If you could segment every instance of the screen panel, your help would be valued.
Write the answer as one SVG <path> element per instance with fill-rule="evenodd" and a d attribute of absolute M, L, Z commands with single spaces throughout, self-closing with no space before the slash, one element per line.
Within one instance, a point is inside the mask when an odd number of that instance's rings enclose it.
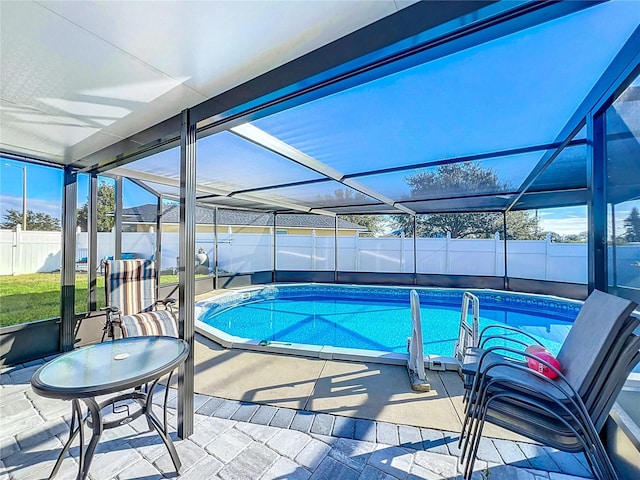
<path fill-rule="evenodd" d="M 640 14 L 634 2 L 607 2 L 593 7 L 349 89 L 253 122 L 255 126 L 343 173 L 348 174 L 521 147 L 553 143 L 567 121 L 637 26 Z"/>

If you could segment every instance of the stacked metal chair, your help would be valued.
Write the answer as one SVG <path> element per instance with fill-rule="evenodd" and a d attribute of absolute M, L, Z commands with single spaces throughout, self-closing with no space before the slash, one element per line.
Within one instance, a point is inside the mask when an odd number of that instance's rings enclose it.
<path fill-rule="evenodd" d="M 471 478 L 484 424 L 487 421 L 530 438 L 545 445 L 569 452 L 584 452 L 595 477 L 601 479 L 617 479 L 617 474 L 600 440 L 599 432 L 629 373 L 640 360 L 640 337 L 633 333 L 640 323 L 640 319 L 631 315 L 638 304 L 595 290 L 585 302 L 557 356 L 562 372 L 549 363 L 524 351 L 523 342 L 508 336 L 492 335 L 486 338 L 483 330 L 478 348 L 468 348 L 461 370 L 465 378 L 465 416 L 459 443 L 461 449 L 460 462 L 463 466 L 465 479 Z M 532 358 L 545 365 L 558 376 L 555 380 L 527 367 L 526 358 Z M 487 347 L 489 340 L 499 338 L 506 343 Z"/>
<path fill-rule="evenodd" d="M 107 319 L 103 330 L 102 341 L 108 336 L 115 339 L 114 327 L 119 326 L 123 337 L 151 335 L 178 336 L 177 322 L 172 307 L 176 300 L 169 298 L 156 301 L 156 269 L 153 260 L 125 260 L 105 261 L 105 286 L 108 306 L 103 309 L 107 312 Z M 158 309 L 159 304 L 165 308 Z"/>

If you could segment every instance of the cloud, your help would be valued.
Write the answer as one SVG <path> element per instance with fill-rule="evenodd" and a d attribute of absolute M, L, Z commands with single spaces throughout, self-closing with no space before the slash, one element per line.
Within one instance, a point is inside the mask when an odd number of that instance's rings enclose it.
<path fill-rule="evenodd" d="M 34 198 L 27 198 L 27 210 L 45 213 L 51 216 L 51 217 L 61 219 L 61 205 L 59 202 L 55 202 Z M 21 212 L 22 210 L 22 196 L 1 195 L 0 198 L 0 203 L 2 210 L 1 214 L 2 216 L 1 221 L 4 222 L 4 217 L 8 210 L 12 209 Z"/>
<path fill-rule="evenodd" d="M 557 233 L 561 235 L 574 234 L 578 234 L 587 230 L 588 226 L 586 218 L 582 217 L 572 217 L 548 219 L 541 217 L 540 222 L 543 230 Z"/>

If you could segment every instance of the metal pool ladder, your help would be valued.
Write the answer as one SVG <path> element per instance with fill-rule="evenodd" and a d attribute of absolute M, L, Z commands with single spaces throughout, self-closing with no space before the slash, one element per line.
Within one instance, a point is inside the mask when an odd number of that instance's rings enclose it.
<path fill-rule="evenodd" d="M 419 296 L 416 290 L 410 290 L 411 317 L 412 323 L 412 332 L 411 336 L 408 340 L 409 360 L 408 358 L 407 368 L 411 384 L 413 390 L 426 392 L 430 391 L 430 385 L 425 373 L 424 348 L 422 336 L 422 331 Z"/>
<path fill-rule="evenodd" d="M 476 296 L 469 292 L 464 292 L 463 296 L 458 339 L 455 344 L 454 351 L 454 356 L 459 362 L 463 361 L 465 350 L 469 347 L 478 347 L 478 342 L 479 304 L 479 300 Z M 472 306 L 472 321 L 470 325 L 468 322 L 469 302 Z"/>

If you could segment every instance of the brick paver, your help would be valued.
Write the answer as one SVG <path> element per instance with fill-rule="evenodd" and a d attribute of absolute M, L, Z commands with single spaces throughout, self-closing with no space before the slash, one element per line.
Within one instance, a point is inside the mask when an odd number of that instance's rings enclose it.
<path fill-rule="evenodd" d="M 205 478 L 228 480 L 323 480 L 327 479 L 344 480 L 443 479 L 457 477 L 457 433 L 375 421 L 248 403 L 196 394 L 194 404 L 197 411 L 193 436 L 180 441 L 175 433 L 176 411 L 169 408 L 170 431 L 183 465 L 180 477 L 186 480 Z M 68 435 L 70 403 L 37 397 L 30 389 L 29 380 L 42 361 L 2 371 L 0 375 L 0 480 L 47 478 Z M 160 438 L 149 430 L 143 417 L 128 424 L 104 432 L 90 469 L 91 480 L 126 480 L 136 478 L 152 480 L 175 476 L 173 465 Z M 482 438 L 475 467 L 479 474 L 488 472 L 492 479 L 562 480 L 592 478 L 583 455 L 574 455 L 532 444 Z M 56 478 L 76 478 L 79 450 L 76 439 Z M 176 391 L 169 391 L 170 405 L 175 405 Z"/>

